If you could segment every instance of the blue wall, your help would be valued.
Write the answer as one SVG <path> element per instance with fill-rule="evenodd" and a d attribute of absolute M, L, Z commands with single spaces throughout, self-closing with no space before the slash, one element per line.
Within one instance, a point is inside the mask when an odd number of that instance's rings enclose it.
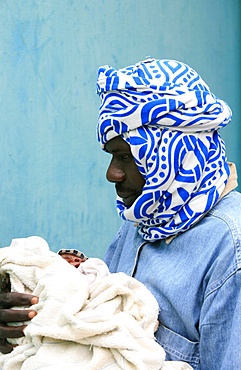
<path fill-rule="evenodd" d="M 1 0 L 0 5 L 0 112 L 1 125 L 0 146 L 1 160 L 0 183 L 0 246 L 8 246 L 13 238 L 37 235 L 44 237 L 54 251 L 64 247 L 80 248 L 89 255 L 102 257 L 121 222 L 115 210 L 115 193 L 112 185 L 105 180 L 105 172 L 109 157 L 99 149 L 96 139 L 95 127 L 97 120 L 99 100 L 95 93 L 96 72 L 99 65 L 108 64 L 118 68 L 137 62 L 147 56 L 178 59 L 187 63 L 199 72 L 215 94 L 229 103 L 233 111 L 233 122 L 222 131 L 228 147 L 229 160 L 235 161 L 241 174 L 241 141 L 240 74 L 240 0 L 123 0 Z"/>

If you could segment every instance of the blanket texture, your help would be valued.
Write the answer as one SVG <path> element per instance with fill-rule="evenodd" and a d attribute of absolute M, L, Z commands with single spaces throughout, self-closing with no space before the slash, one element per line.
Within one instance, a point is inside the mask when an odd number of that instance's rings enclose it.
<path fill-rule="evenodd" d="M 0 273 L 9 275 L 11 283 L 11 290 L 26 293 L 31 293 L 39 297 L 39 302 L 31 307 L 39 313 L 29 323 L 25 330 L 25 339 L 9 354 L 0 356 L 0 367 L 4 370 L 38 370 L 42 369 L 69 370 L 79 369 L 84 370 L 130 370 L 191 369 L 190 365 L 180 362 L 166 362 L 164 349 L 154 340 L 154 333 L 157 323 L 158 305 L 155 299 L 143 284 L 123 273 L 111 274 L 100 278 L 90 285 L 86 277 L 57 254 L 50 251 L 47 242 L 38 236 L 20 239 L 14 239 L 10 247 L 0 248 Z"/>

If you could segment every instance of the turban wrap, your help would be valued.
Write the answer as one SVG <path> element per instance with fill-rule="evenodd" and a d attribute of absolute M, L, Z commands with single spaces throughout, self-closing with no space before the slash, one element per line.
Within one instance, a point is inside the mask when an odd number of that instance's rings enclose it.
<path fill-rule="evenodd" d="M 99 68 L 97 81 L 97 92 L 101 99 L 97 130 L 98 140 L 103 150 L 108 141 L 115 137 L 120 135 L 129 145 L 136 164 L 145 181 L 142 193 L 130 207 L 125 206 L 121 198 L 117 197 L 117 210 L 122 219 L 137 222 L 140 235 L 146 240 L 153 241 L 169 237 L 185 231 L 191 227 L 207 213 L 217 202 L 227 182 L 230 173 L 227 161 L 225 145 L 219 134 L 218 130 L 228 124 L 231 119 L 231 111 L 227 104 L 215 96 L 197 72 L 182 62 L 171 60 L 159 60 L 149 58 L 132 66 L 117 70 L 109 66 L 103 66 Z"/>

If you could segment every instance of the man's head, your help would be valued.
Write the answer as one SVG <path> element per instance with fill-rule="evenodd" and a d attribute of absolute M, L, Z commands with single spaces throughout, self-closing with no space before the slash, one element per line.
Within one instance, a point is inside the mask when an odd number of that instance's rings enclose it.
<path fill-rule="evenodd" d="M 107 174 L 107 179 L 115 183 L 117 192 L 117 211 L 123 219 L 138 222 L 140 234 L 147 240 L 157 240 L 186 230 L 195 223 L 216 203 L 226 184 L 229 174 L 225 151 L 225 146 L 217 131 L 231 120 L 231 112 L 227 104 L 213 95 L 207 85 L 193 69 L 178 61 L 149 59 L 120 70 L 107 66 L 100 67 L 98 74 L 97 89 L 102 101 L 100 108 L 98 130 L 98 139 L 103 149 L 113 155 Z"/>

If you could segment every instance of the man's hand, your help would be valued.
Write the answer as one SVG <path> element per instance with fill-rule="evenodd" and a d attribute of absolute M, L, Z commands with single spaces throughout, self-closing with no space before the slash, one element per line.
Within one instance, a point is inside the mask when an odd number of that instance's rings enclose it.
<path fill-rule="evenodd" d="M 7 338 L 19 338 L 24 336 L 23 330 L 27 325 L 15 326 L 9 326 L 11 322 L 22 322 L 30 320 L 37 314 L 36 311 L 31 310 L 27 310 L 19 309 L 21 310 L 11 309 L 13 307 L 29 307 L 34 304 L 38 303 L 38 298 L 32 295 L 12 292 L 1 292 L 0 295 L 0 352 L 4 354 L 11 352 L 15 346 L 7 342 Z"/>

